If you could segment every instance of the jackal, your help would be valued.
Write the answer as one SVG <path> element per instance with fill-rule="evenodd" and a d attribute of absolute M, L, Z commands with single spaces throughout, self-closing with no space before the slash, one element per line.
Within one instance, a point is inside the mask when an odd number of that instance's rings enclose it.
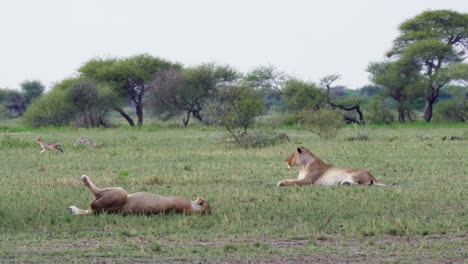
<path fill-rule="evenodd" d="M 42 149 L 41 153 L 51 149 L 53 150 L 57 150 L 58 151 L 63 152 L 63 150 L 59 144 L 55 142 L 45 142 L 42 137 L 39 137 L 36 142 L 41 145 Z"/>

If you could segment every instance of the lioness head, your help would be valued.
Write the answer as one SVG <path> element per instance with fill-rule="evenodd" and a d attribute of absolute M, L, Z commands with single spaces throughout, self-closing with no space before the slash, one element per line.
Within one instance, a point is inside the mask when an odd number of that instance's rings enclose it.
<path fill-rule="evenodd" d="M 209 203 L 202 197 L 198 197 L 196 201 L 194 202 L 197 203 L 200 207 L 201 205 L 202 211 L 201 209 L 201 214 L 211 214 L 211 208 Z"/>
<path fill-rule="evenodd" d="M 308 160 L 310 156 L 309 154 L 310 152 L 306 149 L 303 147 L 296 147 L 291 154 L 286 160 L 288 167 L 298 166 L 302 164 Z"/>

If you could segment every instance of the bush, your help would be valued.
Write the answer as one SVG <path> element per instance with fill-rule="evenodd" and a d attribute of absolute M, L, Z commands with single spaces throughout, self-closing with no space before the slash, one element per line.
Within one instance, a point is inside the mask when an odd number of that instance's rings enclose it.
<path fill-rule="evenodd" d="M 74 118 L 74 110 L 67 98 L 66 92 L 58 90 L 55 90 L 42 96 L 38 99 L 33 102 L 27 109 L 23 116 L 23 121 L 25 125 L 37 127 L 42 126 L 53 126 L 68 125 Z"/>
<path fill-rule="evenodd" d="M 376 124 L 390 124 L 394 122 L 395 120 L 395 116 L 393 112 L 385 106 L 385 102 L 383 96 L 379 95 L 376 95 L 370 99 L 369 104 L 365 107 L 364 112 L 365 110 L 365 118 L 369 123 Z"/>
<path fill-rule="evenodd" d="M 232 144 L 236 144 L 244 148 L 260 148 L 277 145 L 278 144 L 289 141 L 289 137 L 283 133 L 276 133 L 272 131 L 257 131 L 250 133 L 240 133 L 238 137 L 235 138 L 231 135 L 221 138 L 222 143 Z"/>
<path fill-rule="evenodd" d="M 75 110 L 75 119 L 76 117 L 75 125 L 82 127 L 98 127 L 101 125 L 107 126 L 106 122 L 106 118 L 112 108 L 113 104 L 117 99 L 116 95 L 111 90 L 111 89 L 105 86 L 97 86 L 94 82 L 85 80 L 74 83 L 67 91 L 67 97 L 72 104 Z"/>
<path fill-rule="evenodd" d="M 285 126 L 292 126 L 297 125 L 300 121 L 300 113 L 298 112 L 289 112 L 282 115 L 281 120 L 281 124 Z"/>
<path fill-rule="evenodd" d="M 344 127 L 343 114 L 339 111 L 331 109 L 322 108 L 318 110 L 304 110 L 300 112 L 300 116 L 301 126 L 310 131 L 316 134 L 321 138 L 329 139 L 337 137 L 338 130 Z"/>
<path fill-rule="evenodd" d="M 435 121 L 445 121 L 464 122 L 468 121 L 468 98 L 460 102 L 456 102 L 455 100 L 445 100 L 441 101 L 435 105 L 434 112 L 434 117 Z"/>

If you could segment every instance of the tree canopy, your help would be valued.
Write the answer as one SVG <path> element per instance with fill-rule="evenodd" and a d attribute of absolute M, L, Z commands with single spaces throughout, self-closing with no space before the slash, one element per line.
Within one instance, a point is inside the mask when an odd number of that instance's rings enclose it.
<path fill-rule="evenodd" d="M 138 125 L 143 125 L 143 110 L 145 101 L 144 97 L 150 86 L 150 82 L 155 74 L 172 67 L 180 68 L 180 65 L 146 54 L 143 54 L 121 59 L 112 58 L 106 59 L 96 58 L 89 61 L 82 66 L 79 71 L 84 78 L 107 84 L 122 97 L 129 99 L 134 105 L 138 120 Z M 120 113 L 128 122 L 131 125 L 135 125 L 133 120 L 120 106 L 115 105 L 114 109 Z"/>
<path fill-rule="evenodd" d="M 195 67 L 182 69 L 179 71 L 175 68 L 170 68 L 155 75 L 152 81 L 148 99 L 150 108 L 158 115 L 172 115 L 185 112 L 187 117 L 182 120 L 186 127 L 191 116 L 200 121 L 204 120 L 201 112 L 204 108 L 208 100 L 213 98 L 216 95 L 218 87 L 232 82 L 238 78 L 238 72 L 230 66 L 211 64 L 203 64 Z"/>
<path fill-rule="evenodd" d="M 433 105 L 439 96 L 440 89 L 450 81 L 450 76 L 442 73 L 453 63 L 459 62 L 464 59 L 463 55 L 468 47 L 468 14 L 460 13 L 449 10 L 435 10 L 433 11 L 426 11 L 402 23 L 399 28 L 401 34 L 395 39 L 393 48 L 386 54 L 390 57 L 394 57 L 402 60 L 409 64 L 411 63 L 416 66 L 425 80 L 425 95 L 426 103 L 424 111 L 424 118 L 428 123 L 432 118 Z"/>

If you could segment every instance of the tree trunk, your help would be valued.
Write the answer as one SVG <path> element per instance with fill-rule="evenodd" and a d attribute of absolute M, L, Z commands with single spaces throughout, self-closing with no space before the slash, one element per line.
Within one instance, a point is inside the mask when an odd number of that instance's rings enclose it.
<path fill-rule="evenodd" d="M 113 109 L 115 110 L 121 114 L 121 116 L 125 118 L 130 125 L 130 126 L 134 126 L 135 125 L 133 119 L 127 114 L 119 107 L 117 107 Z"/>
<path fill-rule="evenodd" d="M 406 119 L 405 121 L 405 115 L 404 110 L 399 110 L 398 116 L 400 124 L 401 123 L 405 123 Z"/>
<path fill-rule="evenodd" d="M 399 102 L 398 107 L 398 118 L 400 123 L 405 123 L 406 120 L 405 115 L 405 110 L 403 106 L 403 103 L 401 102 Z"/>
<path fill-rule="evenodd" d="M 143 106 L 142 104 L 138 104 L 134 107 L 136 108 L 136 112 L 138 120 L 138 126 L 142 126 L 143 124 Z"/>
<path fill-rule="evenodd" d="M 196 110 L 198 111 L 194 111 L 192 112 L 194 117 L 195 118 L 201 122 L 203 122 L 203 119 L 201 115 L 200 116 L 200 111 Z"/>
<path fill-rule="evenodd" d="M 190 119 L 190 115 L 191 113 L 189 110 L 187 113 L 187 118 L 183 118 L 183 123 L 184 127 L 187 127 Z"/>
<path fill-rule="evenodd" d="M 358 114 L 359 118 L 359 120 L 360 124 L 364 124 L 363 114 L 360 108 L 360 105 L 357 105 L 355 109 Z"/>
<path fill-rule="evenodd" d="M 424 114 L 423 116 L 425 121 L 429 123 L 431 121 L 433 112 L 433 104 L 435 100 L 433 100 L 429 98 L 427 98 L 424 110 Z"/>

